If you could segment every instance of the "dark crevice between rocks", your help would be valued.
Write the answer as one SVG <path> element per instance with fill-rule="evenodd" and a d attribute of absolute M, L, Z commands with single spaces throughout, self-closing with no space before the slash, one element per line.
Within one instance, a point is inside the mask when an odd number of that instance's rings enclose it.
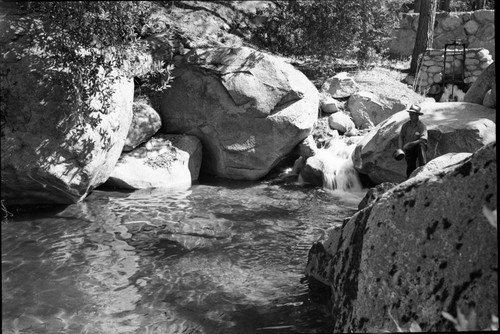
<path fill-rule="evenodd" d="M 470 175 L 472 170 L 472 163 L 473 162 L 469 161 L 456 168 L 452 175 L 454 176 L 459 174 L 465 177 Z"/>

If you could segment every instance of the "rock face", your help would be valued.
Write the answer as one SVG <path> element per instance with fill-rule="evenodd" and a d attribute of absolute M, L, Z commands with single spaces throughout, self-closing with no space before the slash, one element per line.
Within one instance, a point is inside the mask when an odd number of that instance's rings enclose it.
<path fill-rule="evenodd" d="M 334 130 L 337 130 L 342 133 L 350 132 L 351 130 L 355 129 L 355 125 L 353 121 L 347 114 L 340 112 L 333 114 L 328 117 L 328 123 L 330 128 Z"/>
<path fill-rule="evenodd" d="M 447 167 L 456 164 L 469 157 L 473 153 L 448 153 L 433 159 L 425 165 L 420 167 L 413 171 L 410 177 L 418 176 L 419 178 L 434 174 L 442 170 Z"/>
<path fill-rule="evenodd" d="M 478 104 L 482 104 L 486 94 L 490 90 L 491 90 L 496 80 L 495 69 L 495 63 L 493 62 L 486 68 L 472 85 L 466 93 L 464 97 L 464 101 Z"/>
<path fill-rule="evenodd" d="M 133 114 L 132 123 L 129 129 L 123 150 L 123 151 L 128 152 L 132 150 L 149 139 L 151 137 L 161 128 L 161 119 L 158 113 L 148 104 L 142 101 L 138 101 L 133 103 Z"/>
<path fill-rule="evenodd" d="M 202 141 L 204 150 L 203 172 L 229 179 L 256 180 L 266 175 L 275 164 L 311 133 L 317 118 L 319 102 L 319 95 L 317 89 L 303 74 L 287 64 L 276 58 L 245 47 L 234 48 L 223 47 L 192 52 L 186 56 L 184 64 L 175 70 L 173 74 L 175 78 L 171 88 L 166 91 L 162 101 L 161 115 L 164 133 L 184 133 L 194 135 Z"/>
<path fill-rule="evenodd" d="M 483 100 L 482 104 L 487 107 L 492 108 L 496 108 L 496 82 L 494 82 L 491 89 L 487 91 Z"/>
<path fill-rule="evenodd" d="M 330 231 L 328 239 L 323 243 L 316 243 L 310 251 L 305 274 L 331 287 L 332 314 L 334 323 L 334 332 L 393 332 L 397 330 L 394 320 L 407 331 L 413 320 L 425 331 L 454 331 L 454 325 L 440 315 L 443 310 L 456 316 L 458 307 L 466 316 L 473 307 L 477 315 L 478 329 L 490 327 L 491 315 L 498 315 L 498 248 L 497 233 L 482 213 L 483 206 L 496 211 L 497 201 L 496 142 L 483 147 L 462 163 L 451 167 L 426 178 L 409 180 L 390 190 L 372 204 L 360 211 L 342 225 L 342 229 Z"/>
<path fill-rule="evenodd" d="M 339 108 L 341 104 L 340 101 L 336 100 L 327 93 L 323 92 L 321 93 L 320 94 L 320 107 L 323 112 L 329 114 L 331 114 L 339 111 Z"/>
<path fill-rule="evenodd" d="M 372 203 L 377 200 L 385 193 L 389 190 L 393 188 L 397 185 L 396 183 L 384 182 L 372 188 L 370 188 L 358 205 L 358 210 L 361 210 L 368 206 Z"/>
<path fill-rule="evenodd" d="M 370 92 L 361 91 L 354 94 L 349 98 L 347 107 L 351 114 L 354 123 L 357 129 L 365 129 L 373 127 L 397 112 L 405 109 L 406 106 L 403 103 L 395 101 L 390 101 L 382 97 L 376 95 Z"/>
<path fill-rule="evenodd" d="M 116 90 L 112 100 L 113 106 L 108 114 L 94 113 L 100 115 L 101 121 L 95 128 L 85 121 L 74 121 L 82 117 L 78 106 L 66 105 L 63 101 L 66 95 L 54 92 L 63 87 L 44 88 L 42 83 L 35 79 L 33 73 L 28 74 L 19 69 L 16 80 L 17 85 L 11 91 L 14 96 L 18 96 L 23 103 L 24 107 L 9 104 L 9 108 L 16 111 L 17 117 L 29 114 L 31 118 L 20 121 L 12 121 L 3 130 L 3 137 L 1 143 L 1 196 L 8 205 L 69 204 L 75 203 L 83 199 L 91 189 L 105 182 L 111 173 L 121 153 L 132 117 L 133 83 L 128 79 L 116 84 Z M 20 65 L 27 69 L 27 65 Z M 44 101 L 51 101 L 45 105 Z"/>
<path fill-rule="evenodd" d="M 63 69 L 55 69 L 50 50 L 33 47 L 33 36 L 38 33 L 51 35 L 51 31 L 44 28 L 43 21 L 37 14 L 27 15 L 14 9 L 8 11 L 1 23 L 0 44 L 3 56 L 0 73 L 2 108 L 1 173 L 1 197 L 7 206 L 32 205 L 72 204 L 81 200 L 95 187 L 105 182 L 111 173 L 121 153 L 132 118 L 133 81 L 115 73 L 119 78 L 115 82 L 105 81 L 101 71 L 91 78 L 78 80 Z M 114 92 L 108 97 L 99 100 L 95 95 L 85 101 L 80 91 L 93 79 L 103 79 L 102 93 Z M 110 106 L 104 111 L 103 104 Z"/>
<path fill-rule="evenodd" d="M 123 153 L 118 162 L 109 179 L 107 181 L 105 185 L 126 189 L 163 188 L 169 188 L 190 186 L 192 182 L 198 179 L 202 156 L 202 148 L 201 143 L 195 136 L 173 135 L 158 134 L 143 145 L 128 153 Z"/>
<path fill-rule="evenodd" d="M 307 159 L 308 158 L 315 155 L 317 153 L 318 149 L 312 135 L 310 135 L 302 141 L 298 146 L 298 151 L 299 155 Z"/>
<path fill-rule="evenodd" d="M 97 110 L 87 113 L 82 111 L 82 105 L 69 101 L 73 98 L 79 99 L 58 83 L 68 79 L 66 74 L 48 70 L 43 64 L 43 60 L 33 56 L 19 59 L 14 58 L 4 65 L 8 68 L 6 76 L 2 78 L 2 88 L 7 90 L 5 103 L 6 113 L 6 122 L 2 129 L 1 152 L 1 197 L 9 205 L 72 204 L 82 200 L 90 190 L 106 181 L 121 153 L 132 118 L 133 82 L 128 79 L 122 79 L 113 84 L 114 92 L 109 101 L 111 106 L 108 113 L 104 114 Z M 46 77 L 54 78 L 49 82 L 45 81 Z"/>
<path fill-rule="evenodd" d="M 427 155 L 427 161 L 450 152 L 472 152 L 489 143 L 496 140 L 495 110 L 477 104 L 462 102 L 451 102 L 439 103 L 425 102 L 421 104 L 424 114 L 420 119 L 427 125 L 429 137 Z M 366 174 L 374 183 L 391 182 L 400 183 L 406 179 L 406 160 L 396 161 L 392 158 L 392 154 L 397 147 L 397 142 L 401 126 L 409 119 L 407 111 L 402 111 L 395 114 L 377 126 L 357 144 L 353 157 L 354 166 L 359 173 Z"/>
<path fill-rule="evenodd" d="M 349 76 L 347 72 L 341 72 L 330 78 L 326 80 L 323 84 L 321 88 L 321 92 L 325 92 L 334 98 L 343 98 L 348 97 L 355 93 L 359 91 L 359 85 Z"/>

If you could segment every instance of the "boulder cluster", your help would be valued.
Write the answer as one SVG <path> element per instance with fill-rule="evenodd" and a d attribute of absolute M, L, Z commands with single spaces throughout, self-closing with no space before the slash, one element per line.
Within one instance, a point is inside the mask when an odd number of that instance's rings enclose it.
<path fill-rule="evenodd" d="M 312 246 L 306 268 L 310 283 L 319 282 L 330 291 L 335 332 L 394 330 L 394 321 L 408 327 L 415 322 L 422 330 L 450 330 L 450 325 L 440 312 L 456 314 L 457 308 L 477 312 L 477 324 L 485 329 L 491 316 L 498 316 L 496 232 L 483 215 L 483 210 L 496 211 L 496 106 L 494 62 L 487 66 L 465 59 L 466 66 L 474 66 L 478 76 L 461 102 L 438 103 L 415 92 L 405 84 L 378 72 L 376 81 L 347 73 L 339 73 L 325 81 L 319 91 L 306 76 L 282 58 L 242 45 L 240 38 L 230 39 L 228 22 L 235 18 L 220 19 L 225 13 L 207 21 L 207 2 L 197 2 L 204 10 L 198 13 L 190 3 L 181 1 L 186 12 L 177 8 L 168 17 L 164 10 L 152 15 L 144 53 L 134 55 L 126 65 L 135 76 L 144 75 L 155 61 L 175 61 L 174 80 L 169 88 L 158 94 L 142 94 L 132 78 L 123 74 L 107 85 L 114 93 L 107 98 L 108 112 L 81 113 L 89 104 L 98 105 L 96 97 L 85 102 L 77 92 L 57 83 L 70 79 L 65 71 L 51 68 L 41 52 L 31 47 L 26 18 L 5 15 L 0 44 L 6 51 L 1 65 L 2 87 L 1 196 L 6 205 L 72 204 L 81 201 L 94 189 L 102 185 L 127 189 L 189 187 L 203 174 L 234 180 L 258 180 L 267 175 L 285 159 L 298 157 L 292 172 L 311 184 L 324 185 L 326 172 L 332 174 L 340 172 L 327 166 L 333 152 L 357 172 L 378 186 L 368 192 L 355 215 L 326 233 L 326 239 Z M 408 118 L 406 107 L 410 104 L 420 104 L 429 135 L 426 166 L 416 170 L 407 180 L 405 162 L 392 159 L 401 127 Z M 193 22 L 213 22 L 210 26 L 195 25 L 192 38 L 171 41 L 165 31 L 174 18 L 180 30 L 193 26 Z M 440 23 L 444 32 L 465 22 L 469 32 L 475 29 L 472 22 L 454 16 Z M 468 16 L 484 24 L 484 35 L 488 35 L 491 23 L 487 12 Z"/>

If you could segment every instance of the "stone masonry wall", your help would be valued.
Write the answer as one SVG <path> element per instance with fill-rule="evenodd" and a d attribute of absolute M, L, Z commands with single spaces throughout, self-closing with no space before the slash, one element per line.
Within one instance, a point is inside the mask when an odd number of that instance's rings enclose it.
<path fill-rule="evenodd" d="M 452 82 L 466 91 L 470 86 L 479 76 L 493 61 L 492 57 L 486 49 L 479 48 L 465 49 L 465 61 L 464 57 L 463 47 L 448 47 L 446 50 L 446 64 L 444 61 L 445 49 L 428 49 L 425 54 L 421 67 L 416 79 L 419 91 L 431 94 L 438 94 L 441 90 L 443 83 L 447 84 Z"/>
<path fill-rule="evenodd" d="M 495 33 L 494 10 L 479 10 L 471 12 L 440 12 L 436 13 L 436 23 L 434 33 L 434 38 L 432 47 L 435 49 L 442 49 L 446 44 L 458 39 L 468 44 L 468 48 L 483 48 L 489 51 L 493 59 L 495 59 Z M 418 26 L 419 14 L 410 13 L 402 15 L 399 28 L 393 31 L 392 38 L 389 48 L 392 55 L 397 57 L 402 56 L 411 56 L 414 46 Z"/>

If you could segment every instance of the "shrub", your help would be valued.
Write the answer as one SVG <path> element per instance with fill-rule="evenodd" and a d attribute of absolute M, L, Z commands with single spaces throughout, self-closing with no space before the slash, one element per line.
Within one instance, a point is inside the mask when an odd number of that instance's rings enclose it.
<path fill-rule="evenodd" d="M 31 40 L 31 44 L 22 56 L 36 56 L 36 64 L 30 65 L 41 67 L 48 75 L 44 77 L 45 85 L 62 84 L 68 96 L 73 98 L 73 105 L 80 108 L 81 121 L 90 124 L 94 127 L 100 122 L 100 117 L 95 112 L 108 113 L 110 97 L 113 93 L 112 84 L 118 78 L 124 76 L 132 77 L 129 59 L 135 54 L 144 50 L 145 46 L 139 39 L 147 18 L 153 9 L 153 2 L 133 1 L 102 1 L 40 2 L 16 2 L 17 9 L 30 19 L 31 27 L 23 32 Z M 167 64 L 156 62 L 150 72 L 145 77 L 151 81 L 151 86 L 160 89 L 165 89 L 171 79 L 170 72 L 172 67 Z M 8 120 L 9 107 L 8 102 L 2 104 L 1 117 L 3 127 Z M 8 87 L 2 87 L 2 100 L 8 101 L 9 91 Z M 96 97 L 99 103 L 90 103 Z"/>
<path fill-rule="evenodd" d="M 292 0 L 290 1 L 276 1 L 273 6 L 269 6 L 264 14 L 268 17 L 266 23 L 256 31 L 254 42 L 274 52 L 278 52 L 287 55 L 302 55 L 322 57 L 328 56 L 350 58 L 356 58 L 362 66 L 377 56 L 375 54 L 384 54 L 390 33 L 397 19 L 397 9 L 401 7 L 402 0 L 388 0 L 380 1 L 370 0 L 362 1 L 340 0 L 336 1 L 302 0 Z"/>

